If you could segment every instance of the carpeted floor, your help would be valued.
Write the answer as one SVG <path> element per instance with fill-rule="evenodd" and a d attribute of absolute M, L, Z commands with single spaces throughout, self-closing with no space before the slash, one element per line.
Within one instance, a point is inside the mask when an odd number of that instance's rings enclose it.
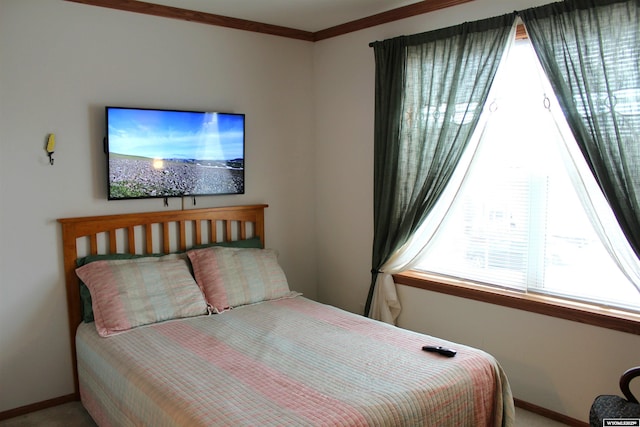
<path fill-rule="evenodd" d="M 17 417 L 4 421 L 0 421 L 0 427 L 96 427 L 96 425 L 88 414 L 79 402 L 70 403 Z M 516 427 L 562 427 L 566 425 L 545 418 L 533 413 L 517 408 L 516 409 Z"/>
<path fill-rule="evenodd" d="M 4 421 L 0 421 L 0 426 L 5 427 L 95 427 L 97 426 L 81 404 L 80 402 L 72 402 L 9 419 Z"/>

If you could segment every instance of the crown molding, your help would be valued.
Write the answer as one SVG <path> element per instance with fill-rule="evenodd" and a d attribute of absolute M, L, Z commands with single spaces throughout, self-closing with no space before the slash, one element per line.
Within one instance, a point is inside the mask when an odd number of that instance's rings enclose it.
<path fill-rule="evenodd" d="M 318 41 L 357 31 L 383 24 L 415 16 L 454 6 L 470 2 L 475 0 L 427 0 L 394 9 L 374 15 L 322 30 L 318 31 L 314 33 L 314 41 Z"/>
<path fill-rule="evenodd" d="M 410 5 L 398 8 L 315 32 L 306 31 L 280 26 L 208 13 L 134 0 L 64 0 L 71 2 L 169 18 L 260 33 L 314 42 L 361 30 L 367 28 L 450 7 L 469 2 L 475 0 L 426 0 Z"/>

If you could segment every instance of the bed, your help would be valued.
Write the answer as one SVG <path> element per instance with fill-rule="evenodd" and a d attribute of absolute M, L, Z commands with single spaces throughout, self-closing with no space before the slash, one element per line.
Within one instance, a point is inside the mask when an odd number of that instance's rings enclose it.
<path fill-rule="evenodd" d="M 286 277 L 278 263 L 276 250 L 265 248 L 264 205 L 242 206 L 60 219 L 62 234 L 75 393 L 99 426 L 513 426 L 514 410 L 509 382 L 496 359 L 481 350 L 388 325 L 314 301 L 290 289 Z M 424 345 L 447 347 L 458 353 L 453 357 L 421 350 Z"/>

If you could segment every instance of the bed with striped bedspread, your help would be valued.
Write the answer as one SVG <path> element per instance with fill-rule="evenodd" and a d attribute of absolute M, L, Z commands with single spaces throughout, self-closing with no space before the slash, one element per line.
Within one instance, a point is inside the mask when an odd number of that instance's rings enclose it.
<path fill-rule="evenodd" d="M 176 320 L 141 327 L 107 338 L 98 337 L 93 324 L 81 324 L 76 335 L 80 391 L 83 404 L 100 426 L 474 426 L 510 426 L 514 419 L 513 402 L 508 382 L 502 369 L 492 356 L 480 350 L 391 326 L 298 296 L 291 298 L 245 306 L 220 314 Z M 442 345 L 458 350 L 453 359 L 422 351 L 422 345 Z"/>

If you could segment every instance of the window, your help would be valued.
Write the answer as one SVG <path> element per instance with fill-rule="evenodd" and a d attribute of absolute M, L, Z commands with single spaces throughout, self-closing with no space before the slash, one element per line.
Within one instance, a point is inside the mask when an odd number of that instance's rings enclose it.
<path fill-rule="evenodd" d="M 477 130 L 481 134 L 476 152 L 454 201 L 416 269 L 470 281 L 524 292 L 539 293 L 620 308 L 640 311 L 640 293 L 608 253 L 582 204 L 576 191 L 562 150 L 563 138 L 572 137 L 562 120 L 557 125 L 547 106 L 559 117 L 560 110 L 528 39 L 519 39 L 512 47 L 494 82 L 489 103 L 485 110 L 486 127 Z"/>

